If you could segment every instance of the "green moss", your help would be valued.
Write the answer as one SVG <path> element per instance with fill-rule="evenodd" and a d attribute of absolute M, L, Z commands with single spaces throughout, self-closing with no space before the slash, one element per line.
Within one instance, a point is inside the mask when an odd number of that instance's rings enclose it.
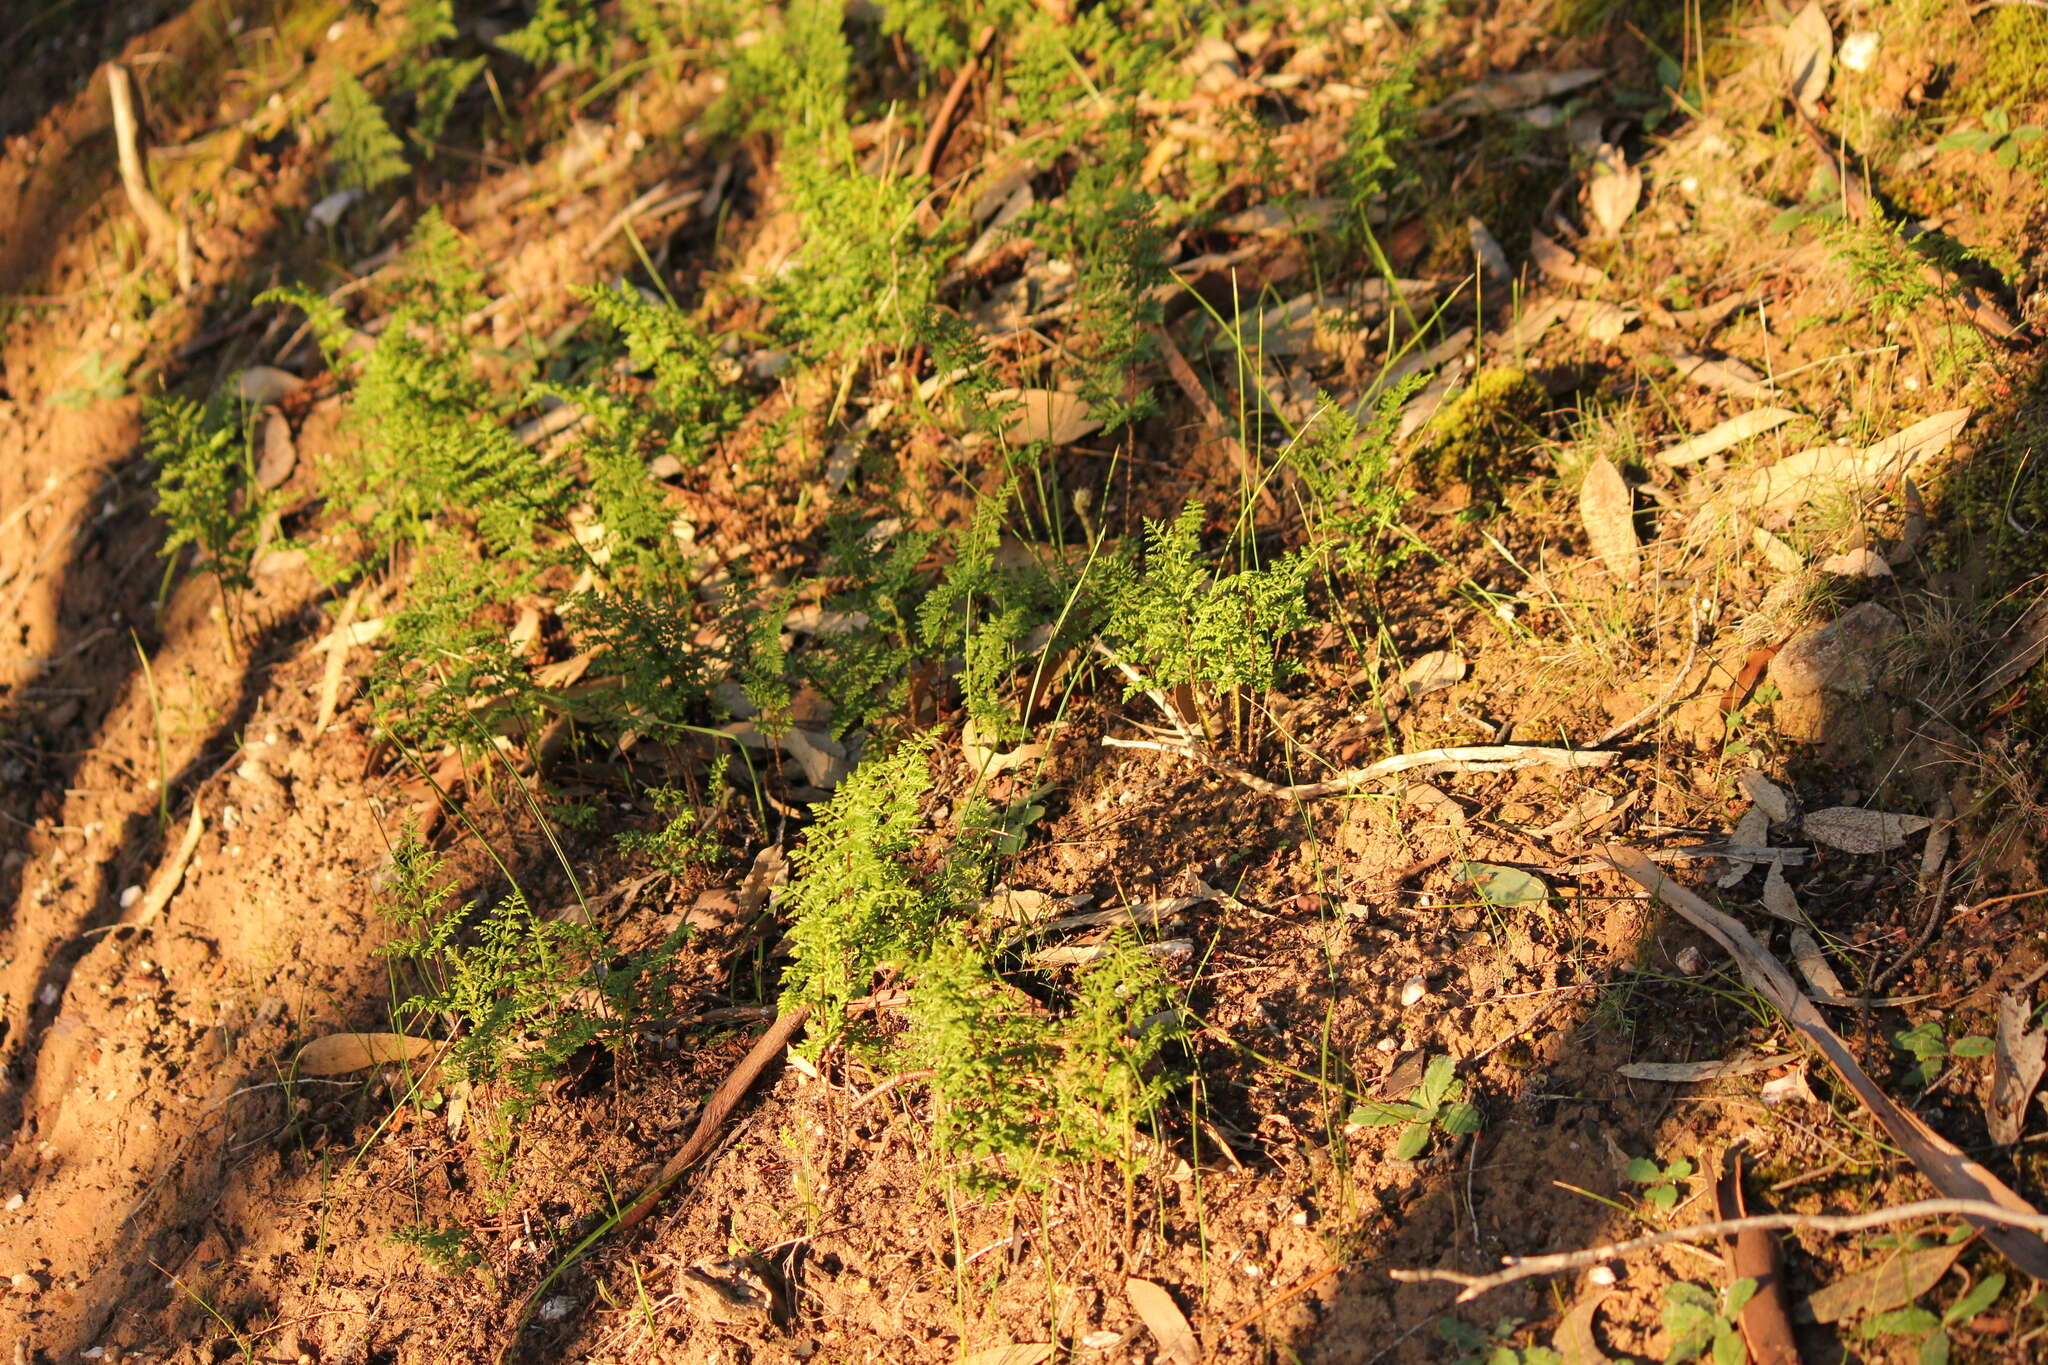
<path fill-rule="evenodd" d="M 1480 372 L 1469 386 L 1449 402 L 1432 418 L 1424 431 L 1420 466 L 1434 483 L 1460 479 L 1476 485 L 1499 485 L 1531 446 L 1535 425 L 1549 403 L 1544 388 L 1519 367 L 1498 367 Z"/>
<path fill-rule="evenodd" d="M 1973 114 L 2001 108 L 2018 114 L 2022 107 L 2048 99 L 2048 17 L 2048 13 L 2025 6 L 1999 6 L 1982 26 L 1976 46 L 1976 61 L 1958 75 L 1956 86 L 1958 107 Z"/>

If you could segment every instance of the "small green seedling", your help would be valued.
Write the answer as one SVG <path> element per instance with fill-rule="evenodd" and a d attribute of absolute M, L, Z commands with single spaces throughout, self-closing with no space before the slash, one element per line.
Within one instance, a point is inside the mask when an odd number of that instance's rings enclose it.
<path fill-rule="evenodd" d="M 1719 1294 L 1704 1286 L 1683 1281 L 1666 1286 L 1663 1323 L 1672 1343 L 1664 1359 L 1667 1365 L 1707 1358 L 1715 1365 L 1744 1365 L 1749 1356 L 1735 1320 L 1757 1289 L 1756 1279 L 1744 1277 Z"/>
<path fill-rule="evenodd" d="M 1990 1056 L 1995 1050 L 1995 1042 L 1987 1036 L 1969 1035 L 1950 1041 L 1939 1023 L 1929 1020 L 1893 1035 L 1894 1044 L 1914 1057 L 1917 1063 L 1908 1073 L 1908 1080 L 1923 1091 L 1931 1087 L 1940 1075 L 1947 1060 L 1954 1058 L 1972 1058 Z"/>
<path fill-rule="evenodd" d="M 1477 1133 L 1482 1125 L 1479 1110 L 1462 1099 L 1464 1084 L 1455 1077 L 1455 1062 L 1448 1055 L 1439 1055 L 1429 1061 L 1423 1080 L 1407 1101 L 1365 1100 L 1354 1108 L 1347 1122 L 1370 1127 L 1406 1124 L 1391 1154 L 1395 1160 L 1413 1160 L 1427 1148 L 1433 1128 L 1439 1127 L 1450 1136 Z"/>
<path fill-rule="evenodd" d="M 2014 126 L 2010 113 L 2003 109 L 1993 109 L 1985 115 L 1982 128 L 1952 130 L 1936 144 L 1942 150 L 1968 150 L 1988 153 L 1998 165 L 2007 169 L 2017 169 L 2026 146 L 2048 136 L 2048 128 L 2030 124 Z"/>
<path fill-rule="evenodd" d="M 1644 1201 L 1662 1212 L 1669 1212 L 1677 1205 L 1683 1182 L 1696 1172 L 1696 1165 L 1688 1159 L 1681 1158 L 1661 1167 L 1653 1158 L 1637 1158 L 1630 1161 L 1625 1169 L 1624 1178 L 1630 1183 L 1646 1187 L 1641 1194 Z"/>
<path fill-rule="evenodd" d="M 1919 1365 L 1949 1365 L 1954 1344 L 1949 1334 L 1950 1329 L 1966 1323 L 1987 1311 L 2003 1293 L 2007 1282 L 2005 1274 L 1994 1273 L 1975 1284 L 1938 1317 L 1933 1311 L 1915 1306 L 1904 1307 L 1876 1314 L 1859 1324 L 1859 1332 L 1867 1339 L 1892 1336 L 1917 1340 Z"/>
<path fill-rule="evenodd" d="M 1460 1350 L 1455 1365 L 1563 1365 L 1563 1358 L 1550 1348 L 1538 1345 L 1516 1346 L 1510 1339 L 1524 1326 L 1522 1318 L 1502 1317 L 1490 1329 L 1459 1319 L 1449 1318 L 1438 1320 L 1437 1333 L 1445 1343 Z"/>

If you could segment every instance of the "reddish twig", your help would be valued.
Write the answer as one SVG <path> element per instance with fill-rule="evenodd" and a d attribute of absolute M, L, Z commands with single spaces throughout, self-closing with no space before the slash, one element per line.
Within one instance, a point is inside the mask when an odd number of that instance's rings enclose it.
<path fill-rule="evenodd" d="M 928 178 L 933 172 L 967 90 L 978 73 L 982 57 L 995 37 L 994 26 L 984 28 L 975 40 L 968 60 L 957 74 L 936 114 L 915 166 L 914 175 Z"/>

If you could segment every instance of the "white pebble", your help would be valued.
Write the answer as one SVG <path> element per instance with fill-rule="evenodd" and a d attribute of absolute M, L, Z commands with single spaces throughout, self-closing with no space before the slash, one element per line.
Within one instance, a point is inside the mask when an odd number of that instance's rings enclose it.
<path fill-rule="evenodd" d="M 1696 947 L 1688 945 L 1676 955 L 1675 964 L 1685 976 L 1698 976 L 1703 969 L 1704 963 L 1702 955 Z"/>
<path fill-rule="evenodd" d="M 139 885 L 130 885 L 122 891 L 119 900 L 119 906 L 124 910 L 132 907 L 141 897 L 144 889 Z"/>
<path fill-rule="evenodd" d="M 14 1292 L 22 1294 L 29 1294 L 35 1292 L 39 1286 L 32 1276 L 24 1272 L 17 1272 L 10 1278 L 10 1284 Z"/>
<path fill-rule="evenodd" d="M 45 1007 L 54 1004 L 62 997 L 62 991 L 55 983 L 44 984 L 38 994 L 39 1003 Z"/>
<path fill-rule="evenodd" d="M 1424 976 L 1417 974 L 1408 978 L 1401 988 L 1400 1000 L 1403 1007 L 1408 1008 L 1414 1006 L 1428 994 L 1428 986 Z"/>
<path fill-rule="evenodd" d="M 1868 70 L 1872 64 L 1881 41 L 1880 34 L 1865 30 L 1852 33 L 1844 40 L 1837 57 L 1843 68 L 1860 73 Z"/>
<path fill-rule="evenodd" d="M 1384 1054 L 1393 1054 L 1399 1050 L 1399 1043 L 1393 1037 L 1387 1037 L 1379 1040 L 1375 1045 L 1377 1050 Z"/>
<path fill-rule="evenodd" d="M 1594 1267 L 1589 1273 L 1589 1278 L 1595 1285 L 1610 1286 L 1616 1283 L 1616 1274 L 1611 1268 L 1603 1265 Z"/>
<path fill-rule="evenodd" d="M 25 1203 L 25 1195 L 17 1191 L 7 1199 L 4 1206 L 6 1211 L 11 1212 L 19 1210 Z"/>

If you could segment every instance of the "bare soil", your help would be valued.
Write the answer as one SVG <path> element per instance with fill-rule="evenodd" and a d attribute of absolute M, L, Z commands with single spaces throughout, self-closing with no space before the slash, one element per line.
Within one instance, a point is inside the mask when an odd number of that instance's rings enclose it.
<path fill-rule="evenodd" d="M 320 186 L 317 148 L 237 131 L 272 97 L 316 108 L 325 73 L 365 52 L 387 18 L 222 3 L 65 13 L 0 57 L 32 75 L 0 93 L 0 859 L 0 1333 L 18 1360 L 425 1362 L 491 1359 L 958 1362 L 1004 1344 L 1060 1342 L 1058 1360 L 1168 1359 L 1131 1307 L 1128 1276 L 1166 1285 L 1216 1361 L 1455 1360 L 1439 1319 L 1522 1320 L 1539 1343 L 1591 1295 L 1606 1355 L 1662 1357 L 1665 1285 L 1724 1281 L 1715 1249 L 1669 1248 L 1615 1265 L 1615 1278 L 1531 1280 L 1456 1310 L 1450 1285 L 1393 1281 L 1390 1268 L 1466 1270 L 1713 1216 L 1711 1181 L 1695 1175 L 1665 1212 L 1622 1177 L 1631 1157 L 1717 1163 L 1746 1142 L 1754 1205 L 1803 1211 L 1872 1208 L 1929 1192 L 1815 1059 L 1705 1085 L 1630 1080 L 1620 1066 L 1799 1049 L 1713 946 L 1594 856 L 1607 839 L 1671 849 L 1729 839 L 1752 765 L 1816 808 L 1952 811 L 1958 872 L 1944 892 L 1922 882 L 1919 844 L 1873 856 L 1815 847 L 1792 880 L 1854 993 L 1892 967 L 1904 1008 L 1836 1013 L 1874 1075 L 1906 1095 L 1895 1031 L 1927 1018 L 1986 1035 L 2001 994 L 2038 998 L 2044 933 L 2040 890 L 2036 682 L 1957 702 L 2002 656 L 2026 579 L 1995 563 L 1963 494 L 1975 459 L 2014 489 L 2038 489 L 2043 382 L 2032 337 L 1986 345 L 1946 374 L 1812 245 L 1764 227 L 1816 174 L 1811 148 L 1779 127 L 1764 7 L 1711 7 L 1717 87 L 1710 112 L 1635 146 L 1652 188 L 1621 239 L 1574 244 L 1639 321 L 1616 340 L 1557 325 L 1526 347 L 1566 447 L 1574 407 L 1653 450 L 1752 405 L 1669 377 L 1668 352 L 1698 346 L 1769 365 L 1806 425 L 1715 460 L 1745 469 L 1823 439 L 1857 446 L 1960 403 L 1976 416 L 1921 492 L 1933 519 L 1890 576 L 1791 601 L 1750 547 L 1685 540 L 1706 476 L 1647 465 L 1642 576 L 1625 586 L 1593 556 L 1554 450 L 1486 485 L 1451 476 L 1419 490 L 1405 515 L 1427 545 L 1373 587 L 1385 636 L 1360 643 L 1333 602 L 1271 710 L 1273 738 L 1231 760 L 1284 782 L 1392 752 L 1505 742 L 1579 745 L 1650 706 L 1606 768 L 1438 773 L 1340 800 L 1280 801 L 1174 757 L 1099 746 L 1153 718 L 1107 683 L 1071 714 L 1036 782 L 995 778 L 994 799 L 1054 789 L 1006 884 L 1104 906 L 1186 896 L 1189 1094 L 1140 1171 L 1076 1170 L 1041 1196 L 970 1200 L 933 1147 L 921 1090 L 843 1055 L 773 1069 L 714 1151 L 647 1219 L 555 1274 L 582 1237 L 659 1169 L 769 1016 L 778 929 L 728 909 L 756 852 L 802 839 L 802 809 L 740 828 L 726 860 L 690 878 L 645 878 L 610 841 L 652 817 L 615 762 L 570 763 L 548 776 L 602 809 L 569 861 L 628 943 L 689 923 L 683 1016 L 648 1026 L 632 1059 L 582 1058 L 503 1150 L 486 1122 L 407 1102 L 399 1075 L 294 1076 L 298 1049 L 325 1034 L 391 1027 L 377 892 L 398 826 L 432 801 L 375 732 L 348 652 L 337 720 L 317 726 L 337 601 L 301 556 L 267 561 L 230 611 L 212 579 L 164 575 L 139 396 L 159 386 L 204 393 L 242 367 L 294 354 L 296 317 L 248 301 L 279 279 L 341 285 L 395 237 L 360 208 L 340 239 L 300 230 Z M 659 182 L 746 181 L 725 236 L 685 225 L 663 247 L 677 287 L 717 276 L 737 328 L 747 276 L 788 250 L 769 147 L 706 148 L 682 132 L 713 93 L 710 73 L 548 140 L 443 159 L 392 205 L 438 203 L 490 263 L 494 345 L 545 334 L 574 310 L 567 287 L 636 268 L 622 240 L 585 253 L 617 211 Z M 1899 205 L 2010 265 L 1998 297 L 2038 321 L 2048 228 L 2039 193 L 1945 152 L 1879 184 Z M 118 57 L 138 74 L 161 179 L 191 227 L 196 280 L 138 315 L 111 307 L 130 273 L 154 269 L 115 173 L 102 63 Z M 1881 600 L 1913 629 L 1861 697 L 1827 696 L 1786 735 L 1748 664 L 1859 599 Z M 456 768 L 455 810 L 438 829 L 465 896 L 502 890 L 508 870 L 544 906 L 577 897 L 523 803 L 501 782 Z M 1131 534 L 1192 497 L 1231 507 L 1240 479 L 1162 374 L 1144 377 L 1172 399 L 1141 431 L 1101 512 Z M 1395 1130 L 1348 1125 L 1348 1098 L 1435 1054 L 1456 1057 L 1485 1127 L 1394 1161 Z M 1471 15 L 1456 87 L 1511 71 L 1648 63 L 1619 27 L 1560 38 L 1542 4 Z M 1988 1143 L 1989 1064 L 1961 1062 L 1916 1111 L 2030 1197 L 2040 1194 L 2039 1109 L 2016 1147 Z M 709 543 L 803 556 L 803 526 L 743 480 L 717 472 L 681 489 Z M 1960 1359 L 2032 1359 L 2048 1316 L 2021 1288 L 1954 1335 Z M 307 498 L 349 400 L 317 375 L 283 404 Z M 1881 1242 L 1795 1233 L 1784 1244 L 1800 1295 L 1887 1256 Z M 1382 721 L 1373 672 L 1455 649 L 1468 672 Z M 1574 291 L 1541 275 L 1498 222 L 1527 292 L 1464 310 L 1491 348 L 1533 302 Z M 1542 913 L 1506 912 L 1473 893 L 1472 862 L 1534 871 L 1553 894 Z M 1890 488 L 1818 552 L 1906 543 L 1906 495 Z M 1472 270 L 1468 246 L 1393 232 L 1402 271 L 1455 287 Z M 1802 1323 L 1808 1361 L 1909 1359 L 1910 1343 Z M 197 808 L 205 826 L 175 895 L 149 924 L 130 920 Z M 929 526 L 957 525 L 974 492 L 913 446 Z M 398 1235 L 421 1226 L 468 1229 L 478 1266 L 446 1275 Z M 1845 5 L 1835 22 L 1966 40 L 1968 18 L 1908 25 L 1905 6 Z M 1289 130 L 1283 180 L 1337 144 L 1343 119 L 1322 109 Z M 1870 76 L 1910 106 L 1919 53 L 1886 44 Z M 935 803 L 958 800 L 972 776 L 950 737 L 934 759 Z M 1763 302 L 1703 328 L 1655 320 L 1741 293 Z M 1764 935 L 1760 868 L 1719 895 Z M 1311 287 L 1282 249 L 1253 262 L 1282 293 Z M 1430 150 L 1485 178 L 1505 174 L 1454 137 Z M 1112 452 L 1081 446 L 1060 458 L 1099 480 Z M 1694 885 L 1728 870 L 1705 857 L 1672 863 Z M 1325 356 L 1311 381 L 1341 385 L 1345 359 Z"/>

